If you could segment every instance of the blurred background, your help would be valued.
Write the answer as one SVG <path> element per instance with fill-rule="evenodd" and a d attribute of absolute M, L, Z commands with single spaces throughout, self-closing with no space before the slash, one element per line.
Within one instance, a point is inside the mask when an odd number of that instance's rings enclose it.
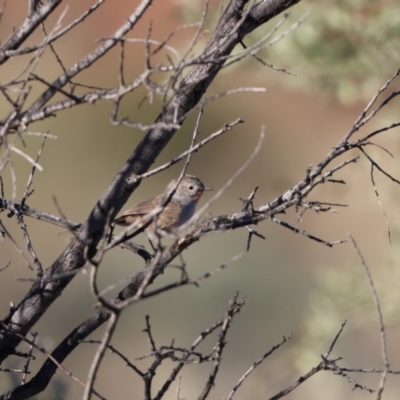
<path fill-rule="evenodd" d="M 207 216 L 238 212 L 244 199 L 259 185 L 255 206 L 267 203 L 302 179 L 309 164 L 316 165 L 344 136 L 375 93 L 399 67 L 400 4 L 395 1 L 306 1 L 295 6 L 275 37 L 301 20 L 301 26 L 258 55 L 265 60 L 296 75 L 278 72 L 249 59 L 221 71 L 206 96 L 241 87 L 266 87 L 267 93 L 238 94 L 207 104 L 201 121 L 199 141 L 240 116 L 245 122 L 196 153 L 187 172 L 199 176 L 206 185 L 219 189 L 247 159 L 257 143 L 263 125 L 267 133 L 257 158 L 210 210 Z M 291 333 L 293 338 L 255 370 L 237 393 L 236 399 L 269 398 L 318 364 L 345 319 L 346 325 L 332 356 L 343 356 L 342 367 L 379 368 L 383 366 L 378 320 L 371 291 L 354 249 L 349 242 L 330 248 L 266 221 L 255 227 L 267 240 L 255 238 L 246 256 L 199 287 L 185 287 L 136 304 L 125 311 L 112 343 L 132 360 L 151 352 L 144 330 L 146 314 L 150 315 L 156 345 L 189 346 L 201 332 L 223 316 L 230 300 L 237 290 L 247 303 L 231 326 L 217 383 L 210 398 L 223 398 L 255 360 Z M 27 205 L 59 216 L 55 199 L 66 218 L 81 223 L 143 136 L 143 131 L 110 125 L 111 103 L 98 103 L 62 112 L 54 118 L 29 126 L 30 131 L 48 132 L 58 138 L 46 142 L 40 162 L 45 171 L 36 173 Z M 390 225 L 392 245 L 388 240 L 387 225 L 371 184 L 369 163 L 362 157 L 335 176 L 346 181 L 346 185 L 326 184 L 313 192 L 309 199 L 349 205 L 335 213 L 304 213 L 299 227 L 328 241 L 347 240 L 350 232 L 355 238 L 371 271 L 383 308 L 391 369 L 400 369 L 399 279 L 398 250 L 399 238 L 398 185 L 376 172 L 375 181 Z M 63 337 L 92 313 L 95 302 L 89 291 L 88 275 L 80 273 L 35 327 L 39 343 L 51 352 Z M 139 0 L 107 2 L 92 16 L 53 46 L 67 69 L 99 44 L 99 40 L 112 34 L 133 11 Z M 182 255 L 193 278 L 215 268 L 247 248 L 246 229 L 205 237 Z M 151 38 L 162 41 L 173 28 L 199 20 L 204 2 L 166 0 L 156 1 L 128 37 L 145 38 L 152 22 Z M 107 399 L 142 399 L 142 380 L 113 354 L 107 354 L 94 387 Z M 10 266 L 1 273 L 0 310 L 2 318 L 8 313 L 10 300 L 17 304 L 31 285 L 21 280 L 35 277 L 7 237 L 0 244 L 0 268 L 11 260 Z M 327 372 L 317 374 L 286 398 L 295 399 L 370 399 L 368 391 L 355 390 L 346 379 Z M 57 258 L 71 238 L 63 229 L 26 218 L 36 252 L 46 269 Z M 100 286 L 105 287 L 142 269 L 142 261 L 125 250 L 117 249 L 107 255 L 101 267 Z M 117 47 L 91 70 L 83 72 L 76 81 L 87 85 L 109 87 L 118 84 L 118 51 Z M 378 144 L 387 148 L 394 158 L 377 147 L 368 152 L 384 168 L 398 178 L 400 145 L 398 131 L 388 131 L 375 139 Z M 141 104 L 146 91 L 133 93 L 120 110 L 136 122 L 151 123 L 160 112 L 161 99 Z M 183 370 L 180 391 L 181 398 L 196 399 L 205 384 L 211 365 L 192 365 Z M 168 182 L 180 173 L 182 163 L 141 183 L 126 207 L 162 192 Z M 158 166 L 184 151 L 190 143 L 196 117 L 193 113 L 156 162 Z M 37 399 L 80 399 L 83 390 L 59 371 L 53 385 Z M 64 366 L 84 381 L 97 346 L 85 343 L 64 362 Z M 26 16 L 25 1 L 19 7 L 7 2 L 0 25 L 0 38 L 3 43 Z M 63 27 L 92 5 L 91 0 L 65 1 L 45 25 L 49 32 L 64 10 Z M 126 79 L 132 79 L 144 70 L 144 44 L 127 44 Z M 17 181 L 16 202 L 22 198 L 32 165 L 16 154 L 11 154 Z M 50 82 L 63 72 L 52 52 L 46 51 L 36 73 Z M 396 103 L 370 122 L 363 134 L 399 120 L 399 107 Z M 2 84 L 13 78 L 25 68 L 30 56 L 12 59 L 1 68 Z M 42 138 L 25 136 L 26 148 L 17 137 L 8 139 L 35 159 Z M 188 29 L 178 32 L 170 42 L 183 54 L 196 30 Z M 26 247 L 16 221 L 2 214 L 0 218 L 22 250 Z M 272 29 L 283 16 L 279 16 L 246 38 L 246 45 L 253 44 Z M 206 27 L 212 31 L 223 7 L 220 2 L 211 1 Z M 381 375 L 350 374 L 360 384 L 376 390 Z M 384 398 L 398 399 L 400 379 L 389 375 Z M 177 268 L 170 267 L 153 287 L 158 287 L 179 277 Z M 2 170 L 6 199 L 12 199 L 10 168 Z M 167 362 L 154 379 L 157 384 L 164 382 L 174 364 Z M 1 393 L 15 385 L 12 375 L 0 374 Z M 45 358 L 36 352 L 37 359 L 31 366 L 34 374 Z M 42 40 L 39 30 L 26 45 Z M 165 398 L 176 398 L 176 383 Z M 11 368 L 21 365 L 11 358 L 5 366 Z M 210 339 L 201 347 L 204 351 L 214 345 Z M 208 33 L 196 48 L 200 50 L 209 37 Z M 143 369 L 150 360 L 135 362 Z M 8 111 L 2 99 L 2 119 Z M 31 101 L 41 88 L 32 88 Z M 295 213 L 283 217 L 294 223 Z M 100 340 L 102 328 L 91 337 Z M 207 193 L 202 200 L 203 204 L 212 195 Z"/>

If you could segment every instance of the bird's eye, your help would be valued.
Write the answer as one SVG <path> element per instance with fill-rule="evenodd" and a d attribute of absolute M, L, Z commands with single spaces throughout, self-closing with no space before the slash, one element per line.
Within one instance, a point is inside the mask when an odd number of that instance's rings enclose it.
<path fill-rule="evenodd" d="M 194 188 L 193 184 L 192 186 L 191 184 L 188 188 L 189 190 L 193 190 Z"/>

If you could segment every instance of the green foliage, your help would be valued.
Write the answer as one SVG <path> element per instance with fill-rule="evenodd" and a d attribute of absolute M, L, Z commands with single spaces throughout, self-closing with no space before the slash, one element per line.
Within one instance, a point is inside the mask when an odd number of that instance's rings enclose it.
<path fill-rule="evenodd" d="M 305 12 L 309 10 L 310 14 L 306 21 L 295 31 L 269 52 L 272 62 L 278 65 L 282 63 L 300 75 L 308 76 L 314 87 L 323 90 L 327 90 L 336 95 L 338 99 L 344 102 L 351 102 L 369 98 L 372 90 L 376 90 L 382 83 L 398 69 L 400 58 L 400 2 L 394 1 L 349 0 L 345 1 L 338 0 L 329 2 L 305 0 L 294 8 L 290 20 L 295 21 Z M 283 50 L 278 50 L 278 46 L 284 46 Z"/>

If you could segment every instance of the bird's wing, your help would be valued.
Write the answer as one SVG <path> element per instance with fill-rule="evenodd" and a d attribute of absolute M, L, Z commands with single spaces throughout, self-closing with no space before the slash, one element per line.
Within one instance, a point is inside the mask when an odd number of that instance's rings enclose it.
<path fill-rule="evenodd" d="M 131 208 L 126 211 L 125 211 L 123 215 L 144 215 L 149 213 L 154 210 L 154 199 L 150 199 L 141 202 L 135 205 Z"/>

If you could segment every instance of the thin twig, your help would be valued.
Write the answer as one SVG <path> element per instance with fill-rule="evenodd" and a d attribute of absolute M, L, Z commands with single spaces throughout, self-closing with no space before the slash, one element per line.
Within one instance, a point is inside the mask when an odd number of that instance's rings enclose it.
<path fill-rule="evenodd" d="M 232 389 L 230 393 L 227 398 L 227 400 L 231 400 L 235 394 L 236 392 L 251 373 L 269 356 L 278 349 L 289 340 L 291 339 L 291 334 L 288 338 L 284 336 L 282 340 L 279 344 L 275 345 L 267 352 L 256 361 L 253 364 L 243 375 L 235 385 Z"/>
<path fill-rule="evenodd" d="M 97 351 L 93 361 L 91 365 L 85 387 L 84 396 L 83 394 L 82 400 L 90 400 L 91 396 L 94 391 L 93 387 L 100 364 L 103 358 L 108 345 L 116 328 L 119 317 L 118 313 L 113 312 L 110 319 L 106 330 L 103 336 L 102 342 Z"/>
<path fill-rule="evenodd" d="M 181 228 L 183 229 L 193 221 L 197 219 L 221 197 L 226 191 L 234 182 L 248 167 L 257 155 L 261 149 L 262 145 L 265 135 L 265 127 L 263 126 L 261 130 L 259 139 L 257 144 L 252 153 L 238 170 L 225 184 L 201 209 L 196 212 L 196 214 Z"/>
<path fill-rule="evenodd" d="M 371 164 L 371 170 L 370 177 L 371 175 L 371 180 L 374 190 L 378 203 L 380 207 L 386 223 L 388 239 L 390 244 L 392 244 L 391 237 L 391 232 L 389 220 L 386 213 L 379 195 L 374 178 L 374 164 Z"/>
<path fill-rule="evenodd" d="M 380 328 L 381 341 L 382 353 L 382 357 L 384 364 L 384 369 L 381 376 L 381 380 L 379 386 L 376 399 L 380 400 L 384 391 L 385 383 L 390 366 L 388 356 L 386 335 L 382 312 L 379 299 L 372 276 L 363 256 L 353 236 L 350 233 L 349 236 L 352 242 L 353 246 L 356 251 L 360 261 L 363 267 L 367 277 L 369 285 L 371 289 L 379 322 Z"/>
<path fill-rule="evenodd" d="M 32 338 L 32 342 L 33 344 L 31 344 L 29 350 L 27 360 L 24 366 L 24 375 L 23 373 L 21 384 L 24 385 L 26 381 L 27 375 L 28 374 L 30 373 L 29 369 L 29 365 L 32 358 L 33 358 L 32 354 L 34 346 L 33 345 L 35 341 L 38 333 L 36 332 L 31 332 Z"/>

